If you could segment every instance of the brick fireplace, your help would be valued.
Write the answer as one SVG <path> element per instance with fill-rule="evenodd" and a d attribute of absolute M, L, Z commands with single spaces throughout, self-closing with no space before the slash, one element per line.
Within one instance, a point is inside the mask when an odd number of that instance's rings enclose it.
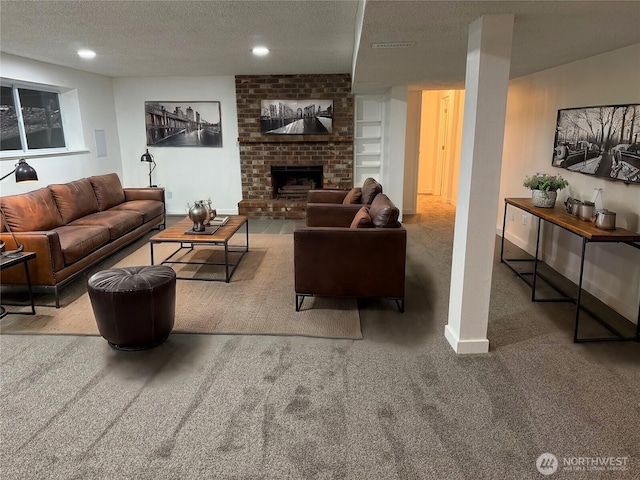
<path fill-rule="evenodd" d="M 351 87 L 350 74 L 334 74 L 330 75 L 302 75 L 236 76 L 236 91 L 242 187 L 243 198 L 238 205 L 240 214 L 255 218 L 305 218 L 306 190 L 313 183 L 313 188 L 351 188 L 353 184 L 353 98 L 350 92 Z M 264 99 L 312 99 L 333 99 L 333 132 L 326 135 L 263 135 L 260 131 L 260 102 Z M 280 195 L 276 189 L 282 189 L 288 178 L 289 183 Z"/>

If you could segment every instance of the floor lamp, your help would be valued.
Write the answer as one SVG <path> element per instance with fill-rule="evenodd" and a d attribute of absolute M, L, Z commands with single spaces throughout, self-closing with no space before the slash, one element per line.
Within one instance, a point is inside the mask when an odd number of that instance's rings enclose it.
<path fill-rule="evenodd" d="M 0 178 L 0 182 L 8 177 L 15 172 L 16 183 L 33 181 L 37 181 L 38 179 L 35 169 L 26 163 L 25 159 L 20 159 L 18 163 L 15 166 L 14 170 Z M 9 256 L 17 254 L 23 251 L 23 245 L 19 244 L 7 221 L 3 210 L 0 207 L 0 213 L 4 226 L 11 235 L 16 245 L 16 250 L 6 251 L 5 253 L 5 246 L 4 242 L 0 240 L 0 251 L 3 256 Z"/>
<path fill-rule="evenodd" d="M 152 173 L 156 166 L 156 164 L 152 155 L 150 154 L 148 149 L 146 149 L 146 152 L 141 156 L 140 161 L 149 163 L 149 187 L 155 187 L 158 185 L 153 185 L 152 182 Z"/>

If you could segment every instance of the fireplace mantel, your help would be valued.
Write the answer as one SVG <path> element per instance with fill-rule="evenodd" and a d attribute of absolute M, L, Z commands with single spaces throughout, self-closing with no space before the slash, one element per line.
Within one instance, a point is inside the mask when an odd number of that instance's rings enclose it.
<path fill-rule="evenodd" d="M 243 137 L 239 137 L 237 140 L 240 145 L 245 144 L 270 143 L 346 143 L 350 144 L 353 143 L 353 137 L 337 137 L 325 136 L 320 138 L 316 135 L 280 135 L 278 136 Z"/>

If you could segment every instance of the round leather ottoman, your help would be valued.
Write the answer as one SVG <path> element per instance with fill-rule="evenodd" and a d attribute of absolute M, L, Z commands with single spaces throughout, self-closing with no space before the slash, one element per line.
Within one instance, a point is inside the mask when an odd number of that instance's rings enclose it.
<path fill-rule="evenodd" d="M 173 328 L 175 315 L 175 297 L 176 275 L 172 267 L 161 266 L 137 266 L 111 269 L 98 272 L 90 277 L 88 284 L 88 291 L 100 335 L 107 340 L 112 347 L 122 350 L 140 350 L 153 347 L 165 341 Z"/>

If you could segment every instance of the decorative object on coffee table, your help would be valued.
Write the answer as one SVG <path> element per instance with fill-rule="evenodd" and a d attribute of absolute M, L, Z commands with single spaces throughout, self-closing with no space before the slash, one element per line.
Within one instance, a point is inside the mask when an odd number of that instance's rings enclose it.
<path fill-rule="evenodd" d="M 188 216 L 193 223 L 192 231 L 197 232 L 203 232 L 206 230 L 205 226 L 209 221 L 209 210 L 202 200 L 198 200 L 194 202 L 194 205 L 189 208 Z"/>
<path fill-rule="evenodd" d="M 557 191 L 562 189 L 568 186 L 568 181 L 564 179 L 559 175 L 553 175 L 537 173 L 530 177 L 526 177 L 523 183 L 524 186 L 532 190 L 532 204 L 537 207 L 548 208 L 554 208 L 557 198 Z"/>

